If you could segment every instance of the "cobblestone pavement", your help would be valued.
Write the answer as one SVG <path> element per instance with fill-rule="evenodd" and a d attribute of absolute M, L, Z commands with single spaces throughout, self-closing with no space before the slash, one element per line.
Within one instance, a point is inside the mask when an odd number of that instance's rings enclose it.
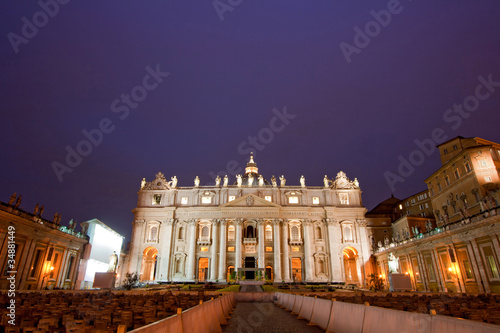
<path fill-rule="evenodd" d="M 246 333 L 262 332 L 271 333 L 294 333 L 305 332 L 318 333 L 324 331 L 318 327 L 312 326 L 307 326 L 306 320 L 300 320 L 286 311 L 276 306 L 270 302 L 257 302 L 253 303 L 247 302 L 238 302 L 228 325 L 223 327 L 223 332 Z"/>
<path fill-rule="evenodd" d="M 243 285 L 240 290 L 240 292 L 263 292 L 263 290 L 261 286 L 259 285 Z"/>

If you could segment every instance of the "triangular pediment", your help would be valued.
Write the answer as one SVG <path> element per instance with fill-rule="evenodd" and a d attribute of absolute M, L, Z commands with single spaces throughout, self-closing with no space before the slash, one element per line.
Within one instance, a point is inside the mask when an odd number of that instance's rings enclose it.
<path fill-rule="evenodd" d="M 252 194 L 248 194 L 220 206 L 221 208 L 242 207 L 248 208 L 251 207 L 263 207 L 276 208 L 281 207 L 280 205 L 273 203 Z"/>

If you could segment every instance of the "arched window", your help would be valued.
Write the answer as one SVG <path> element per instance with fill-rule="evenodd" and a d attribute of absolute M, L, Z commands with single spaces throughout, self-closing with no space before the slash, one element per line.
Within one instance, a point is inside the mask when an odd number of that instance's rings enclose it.
<path fill-rule="evenodd" d="M 184 239 L 184 227 L 181 226 L 179 229 L 178 239 Z"/>
<path fill-rule="evenodd" d="M 292 226 L 291 229 L 291 236 L 292 240 L 296 241 L 299 240 L 299 230 L 297 226 Z"/>
<path fill-rule="evenodd" d="M 322 234 L 320 226 L 316 226 L 315 229 L 315 238 L 318 239 L 322 239 Z"/>
<path fill-rule="evenodd" d="M 235 238 L 235 229 L 234 225 L 230 225 L 228 228 L 228 240 L 234 240 Z"/>
<path fill-rule="evenodd" d="M 247 225 L 246 232 L 246 238 L 255 238 L 254 227 L 250 225 L 248 227 Z"/>
<path fill-rule="evenodd" d="M 150 241 L 157 241 L 158 228 L 156 226 L 152 226 L 150 229 L 149 238 Z"/>
<path fill-rule="evenodd" d="M 207 226 L 203 226 L 201 230 L 201 238 L 206 239 L 210 238 L 209 237 L 209 227 Z"/>
<path fill-rule="evenodd" d="M 272 241 L 272 227 L 271 225 L 267 225 L 265 229 L 265 237 L 266 241 Z"/>
<path fill-rule="evenodd" d="M 352 234 L 352 230 L 351 226 L 345 226 L 344 229 L 344 237 L 345 241 L 352 241 L 353 239 Z"/>

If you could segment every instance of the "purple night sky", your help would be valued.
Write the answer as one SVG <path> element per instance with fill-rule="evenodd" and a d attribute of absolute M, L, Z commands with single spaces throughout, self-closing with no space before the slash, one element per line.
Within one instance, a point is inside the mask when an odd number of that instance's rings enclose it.
<path fill-rule="evenodd" d="M 141 178 L 151 181 L 159 170 L 169 179 L 176 174 L 180 186 L 191 186 L 197 174 L 203 184 L 213 184 L 213 173 L 229 174 L 233 184 L 236 161 L 243 168 L 252 149 L 260 171 L 267 179 L 284 174 L 288 185 L 297 185 L 303 173 L 307 185 L 321 186 L 325 173 L 332 179 L 342 169 L 351 179 L 358 178 L 363 192 L 363 203 L 369 210 L 393 192 L 385 177 L 386 172 L 398 173 L 399 157 L 410 158 L 420 165 L 393 186 L 395 197 L 404 198 L 426 188 L 423 180 L 440 166 L 439 153 L 420 154 L 414 140 L 429 141 L 434 131 L 443 130 L 441 137 L 476 136 L 500 143 L 500 2 L 492 0 L 464 1 L 251 1 L 247 0 L 169 1 L 93 1 L 61 0 L 23 1 L 5 0 L 0 5 L 0 71 L 2 115 L 1 200 L 6 203 L 13 192 L 23 195 L 22 208 L 31 212 L 37 202 L 45 205 L 44 217 L 51 219 L 55 211 L 62 213 L 62 225 L 72 218 L 80 222 L 96 217 L 127 237 L 128 242 Z M 66 160 L 68 147 L 88 156 Z M 84 143 L 85 133 L 91 135 L 95 144 Z M 452 108 L 465 102 L 469 111 Z"/>

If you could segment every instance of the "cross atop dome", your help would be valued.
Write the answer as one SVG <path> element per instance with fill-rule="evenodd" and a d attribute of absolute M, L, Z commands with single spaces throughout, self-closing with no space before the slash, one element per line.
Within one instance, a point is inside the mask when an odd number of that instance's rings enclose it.
<path fill-rule="evenodd" d="M 247 168 L 246 166 L 245 171 L 246 174 L 251 173 L 253 173 L 258 174 L 258 170 L 257 165 L 254 161 L 253 156 L 253 152 L 251 152 L 250 156 L 250 160 L 247 164 Z"/>

